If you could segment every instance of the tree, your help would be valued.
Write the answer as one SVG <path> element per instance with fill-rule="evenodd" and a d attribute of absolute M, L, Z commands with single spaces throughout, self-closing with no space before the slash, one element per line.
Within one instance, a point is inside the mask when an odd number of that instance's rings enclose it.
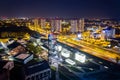
<path fill-rule="evenodd" d="M 66 34 L 70 31 L 69 30 L 70 24 L 69 23 L 67 24 L 62 24 L 62 32 Z"/>
<path fill-rule="evenodd" d="M 42 48 L 39 46 L 33 46 L 35 45 L 31 42 L 27 44 L 27 46 L 28 50 L 32 52 L 33 54 L 38 55 L 42 53 Z"/>

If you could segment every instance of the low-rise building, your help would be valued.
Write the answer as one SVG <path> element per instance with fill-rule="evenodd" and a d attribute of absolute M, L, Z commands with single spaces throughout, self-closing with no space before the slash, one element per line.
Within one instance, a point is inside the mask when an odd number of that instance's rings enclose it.
<path fill-rule="evenodd" d="M 11 80 L 17 80 L 15 79 L 20 80 L 50 80 L 51 76 L 51 70 L 49 65 L 47 61 L 43 60 L 36 60 L 34 59 L 32 60 L 26 64 L 15 63 L 15 67 L 12 74 L 11 75 Z"/>
<path fill-rule="evenodd" d="M 5 62 L 3 61 L 7 60 L 8 62 L 12 62 L 10 61 L 14 62 L 13 65 L 15 66 L 12 66 L 12 70 L 10 67 L 7 67 L 7 70 L 9 72 L 4 74 L 9 74 L 5 76 L 9 76 L 5 78 L 4 79 L 3 72 L 5 63 L 2 67 L 0 67 L 0 78 L 1 78 L 0 80 L 8 80 L 8 78 L 11 80 L 50 80 L 51 76 L 51 70 L 49 65 L 47 61 L 39 56 L 38 56 L 31 52 L 25 47 L 21 44 L 16 41 L 9 45 L 8 46 L 9 51 L 8 54 L 4 55 L 1 58 L 1 55 L 0 56 L 1 59 L 0 60 L 1 61 Z M 0 66 L 1 66 L 2 62 L 0 62 Z M 2 54 L 1 52 L 0 55 L 1 54 Z M 8 65 L 7 63 L 6 65 Z M 6 66 L 5 67 L 6 69 Z"/>

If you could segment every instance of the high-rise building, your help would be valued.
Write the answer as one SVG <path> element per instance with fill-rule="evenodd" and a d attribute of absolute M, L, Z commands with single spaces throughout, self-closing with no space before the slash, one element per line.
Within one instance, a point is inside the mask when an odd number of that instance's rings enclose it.
<path fill-rule="evenodd" d="M 51 24 L 52 31 L 53 30 L 59 32 L 63 31 L 62 30 L 62 25 L 61 27 L 62 21 L 63 20 L 57 19 L 52 19 L 50 24 Z"/>
<path fill-rule="evenodd" d="M 102 30 L 101 35 L 101 39 L 106 40 L 112 38 L 116 37 L 115 36 L 115 29 L 109 26 L 110 27 L 106 27 L 106 28 Z"/>
<path fill-rule="evenodd" d="M 33 21 L 34 25 L 34 29 L 37 30 L 38 27 L 39 29 L 39 20 L 38 19 L 34 19 Z"/>
<path fill-rule="evenodd" d="M 79 21 L 78 19 L 78 31 L 80 32 L 84 32 L 84 19 L 80 19 Z"/>
<path fill-rule="evenodd" d="M 50 22 L 52 32 L 53 31 L 55 30 L 55 20 L 51 19 Z"/>
<path fill-rule="evenodd" d="M 74 33 L 78 32 L 78 25 L 77 20 L 70 20 L 71 27 L 70 32 Z"/>
<path fill-rule="evenodd" d="M 40 19 L 40 25 L 43 30 L 46 26 L 46 20 L 47 19 L 44 18 Z"/>
<path fill-rule="evenodd" d="M 59 20 L 55 20 L 56 27 L 56 31 L 61 32 L 62 30 L 61 22 L 63 21 Z"/>

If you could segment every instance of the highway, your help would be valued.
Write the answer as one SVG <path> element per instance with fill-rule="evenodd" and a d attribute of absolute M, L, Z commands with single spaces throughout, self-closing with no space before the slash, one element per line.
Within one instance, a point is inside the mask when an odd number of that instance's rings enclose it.
<path fill-rule="evenodd" d="M 111 62 L 119 64 L 120 64 L 120 60 L 119 61 L 118 63 L 116 61 L 117 56 L 119 59 L 120 59 L 120 54 L 114 52 L 103 48 L 104 49 L 95 46 L 95 45 L 92 46 L 84 41 L 77 41 L 72 39 L 76 37 L 73 35 L 66 36 L 64 35 L 60 35 L 62 36 L 58 35 L 57 37 L 59 42 L 61 42 L 68 45 L 76 48 L 81 50 L 82 51 L 87 52 L 89 54 L 93 55 L 102 59 L 107 60 Z M 45 31 L 41 29 L 39 30 L 41 34 L 45 35 L 47 39 L 47 35 L 51 32 L 46 33 L 46 31 Z"/>
<path fill-rule="evenodd" d="M 102 59 L 107 60 L 114 63 L 120 64 L 120 60 L 117 62 L 116 63 L 116 58 L 119 58 L 120 59 L 120 54 L 117 53 L 103 48 L 104 49 L 95 46 L 95 45 L 92 46 L 87 43 L 83 41 L 77 41 L 72 39 L 75 38 L 75 35 L 71 35 L 67 36 L 63 35 L 60 36 L 59 34 L 57 37 L 59 39 L 57 40 L 63 43 L 76 48 L 81 50 L 82 51 L 87 52 L 89 54 L 93 55 Z M 46 31 L 42 29 L 38 29 L 38 33 L 39 32 L 47 37 L 50 32 L 51 31 L 46 32 Z"/>
<path fill-rule="evenodd" d="M 79 41 L 74 41 L 69 38 L 64 39 L 62 38 L 58 38 L 59 41 L 63 43 L 76 48 L 81 50 L 82 51 L 87 52 L 87 53 L 95 56 L 101 58 L 105 60 L 112 61 L 110 62 L 116 63 L 116 58 L 118 57 L 120 60 L 120 55 L 116 53 L 111 52 L 100 48 L 88 45 L 84 43 L 79 42 L 81 41 L 77 42 Z M 120 62 L 118 63 L 116 64 L 120 64 Z"/>

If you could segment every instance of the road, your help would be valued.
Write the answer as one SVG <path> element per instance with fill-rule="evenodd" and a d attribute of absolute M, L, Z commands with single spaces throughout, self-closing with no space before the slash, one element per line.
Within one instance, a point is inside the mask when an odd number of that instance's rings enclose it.
<path fill-rule="evenodd" d="M 119 58 L 120 60 L 120 54 L 116 53 L 111 50 L 109 50 L 102 48 L 104 49 L 94 46 L 95 45 L 92 46 L 88 44 L 83 41 L 74 41 L 76 40 L 72 41 L 70 40 L 76 37 L 74 35 L 70 35 L 68 36 L 59 36 L 57 37 L 59 41 L 63 43 L 76 48 L 88 53 L 89 54 L 90 54 L 103 59 L 106 60 L 110 61 L 114 63 L 120 64 L 120 61 L 117 62 L 116 59 Z M 38 29 L 39 33 L 40 31 L 42 35 L 43 34 L 47 36 L 50 32 L 45 33 L 47 32 L 46 31 L 41 29 Z"/>
<path fill-rule="evenodd" d="M 102 77 L 105 76 L 106 76 L 106 77 L 110 75 L 108 74 L 120 73 L 119 69 L 120 71 L 120 69 L 118 65 L 102 59 L 88 54 L 89 53 L 85 53 L 78 49 L 74 47 L 67 46 L 67 47 L 65 46 L 67 45 L 62 43 L 61 42 L 62 46 L 64 46 L 69 50 L 71 50 L 70 48 L 72 48 L 72 51 L 73 53 L 72 54 L 76 54 L 74 53 L 78 51 L 82 53 L 80 54 L 85 54 L 87 57 L 87 59 L 85 63 L 79 63 L 78 61 L 77 65 L 74 66 L 70 66 L 66 63 L 62 63 L 65 65 L 70 69 L 71 69 L 72 72 L 78 76 L 80 76 L 80 79 L 85 80 L 82 78 L 87 78 L 84 76 L 88 76 L 87 77 L 91 75 L 91 76 L 95 74 L 98 74 L 95 76 L 101 76 L 101 80 L 103 80 Z M 73 60 L 74 60 L 73 57 L 73 55 L 69 58 Z M 100 73 L 104 72 L 107 73 L 103 75 Z M 111 80 L 115 80 L 115 77 L 114 79 L 112 78 Z M 120 74 L 118 75 L 116 76 L 119 76 Z M 98 80 L 97 78 L 96 80 Z M 106 80 L 108 80 L 107 78 Z M 120 80 L 120 77 L 119 78 Z"/>
<path fill-rule="evenodd" d="M 113 53 L 109 51 L 98 48 L 93 46 L 85 45 L 81 44 L 80 42 L 78 43 L 79 42 L 74 42 L 68 39 L 67 40 L 63 39 L 60 38 L 59 41 L 63 43 L 76 48 L 88 53 L 89 54 L 90 54 L 103 59 L 106 60 L 116 63 L 116 59 L 117 57 L 120 58 L 120 55 Z M 118 63 L 116 64 L 120 64 L 120 62 Z"/>
<path fill-rule="evenodd" d="M 61 45 L 63 48 L 66 48 L 67 50 L 71 51 L 71 53 L 72 55 L 69 57 L 71 60 L 75 61 L 77 64 L 72 66 L 71 65 L 65 62 L 65 59 L 68 59 L 62 56 L 63 62 L 61 62 L 59 60 L 57 60 L 57 63 L 62 64 L 62 66 L 61 65 L 59 65 L 59 71 L 61 71 L 60 75 L 65 75 L 66 77 L 71 78 L 69 80 L 75 80 L 75 77 L 77 77 L 77 79 L 76 80 L 84 80 L 85 79 L 85 80 L 90 80 L 86 78 L 91 77 L 91 80 L 94 78 L 97 78 L 95 80 L 98 80 L 98 77 L 101 76 L 101 78 L 99 78 L 99 79 L 104 80 L 104 79 L 102 79 L 103 78 L 103 76 L 105 76 L 108 77 L 110 74 L 114 74 L 115 76 L 116 76 L 115 78 L 111 78 L 111 80 L 117 80 L 115 79 L 117 77 L 120 79 L 120 77 L 118 77 L 120 75 L 119 73 L 120 73 L 119 71 L 120 71 L 120 69 L 118 65 L 110 62 L 97 57 L 96 57 L 82 51 L 80 49 L 78 49 L 73 46 L 72 48 L 71 46 L 65 44 L 60 42 L 57 42 L 58 45 Z M 82 54 L 86 55 L 86 62 L 84 63 L 77 62 L 74 60 L 74 54 L 78 51 Z M 92 77 L 94 75 L 96 74 L 96 76 L 95 77 Z M 106 74 L 103 75 L 104 71 Z M 115 74 L 119 74 L 119 75 L 115 75 Z M 65 79 L 61 79 L 61 80 L 65 80 Z M 108 80 L 109 78 L 105 79 Z M 51 57 L 54 58 L 54 56 Z M 47 42 L 45 42 L 46 44 Z M 54 59 L 53 61 L 55 61 Z M 61 74 L 61 73 L 63 73 Z M 103 73 L 101 74 L 101 73 Z M 71 75 L 71 74 L 73 74 Z M 81 47 L 82 48 L 82 47 Z M 59 58 L 58 58 L 59 59 Z M 79 78 L 79 79 L 78 79 Z"/>
<path fill-rule="evenodd" d="M 108 50 L 105 50 L 92 46 L 87 45 L 76 41 L 72 41 L 70 40 L 74 37 L 70 36 L 69 35 L 69 39 L 68 37 L 63 37 L 59 38 L 58 36 L 58 41 L 62 43 L 63 45 L 67 45 L 67 46 L 71 47 L 73 54 L 75 50 L 76 51 L 79 51 L 86 55 L 87 57 L 86 63 L 85 64 L 79 63 L 74 67 L 73 65 L 71 68 L 71 66 L 64 62 L 62 64 L 65 66 L 61 66 L 59 67 L 62 72 L 64 73 L 65 70 L 68 70 L 68 72 L 66 71 L 67 74 L 69 74 L 69 72 L 72 72 L 72 74 L 75 74 L 73 75 L 79 77 L 80 76 L 80 79 L 77 80 L 83 79 L 81 80 L 90 80 L 90 79 L 86 79 L 88 78 L 92 78 L 91 79 L 92 80 L 94 79 L 97 80 L 109 80 L 107 79 L 114 80 L 118 80 L 120 79 L 119 75 L 120 77 L 120 71 L 119 73 L 120 69 L 119 66 L 117 64 L 113 64 L 116 63 L 116 57 L 119 57 L 120 59 L 120 56 L 115 53 L 107 51 Z M 113 75 L 115 76 L 114 78 L 109 75 Z M 73 76 L 67 75 L 71 78 Z M 81 75 L 82 75 L 84 76 L 81 77 Z M 61 70 L 62 68 L 63 70 L 63 71 Z M 64 61 L 64 56 L 63 59 Z M 106 77 L 108 78 L 103 78 Z M 94 75 L 96 76 L 93 76 Z"/>

